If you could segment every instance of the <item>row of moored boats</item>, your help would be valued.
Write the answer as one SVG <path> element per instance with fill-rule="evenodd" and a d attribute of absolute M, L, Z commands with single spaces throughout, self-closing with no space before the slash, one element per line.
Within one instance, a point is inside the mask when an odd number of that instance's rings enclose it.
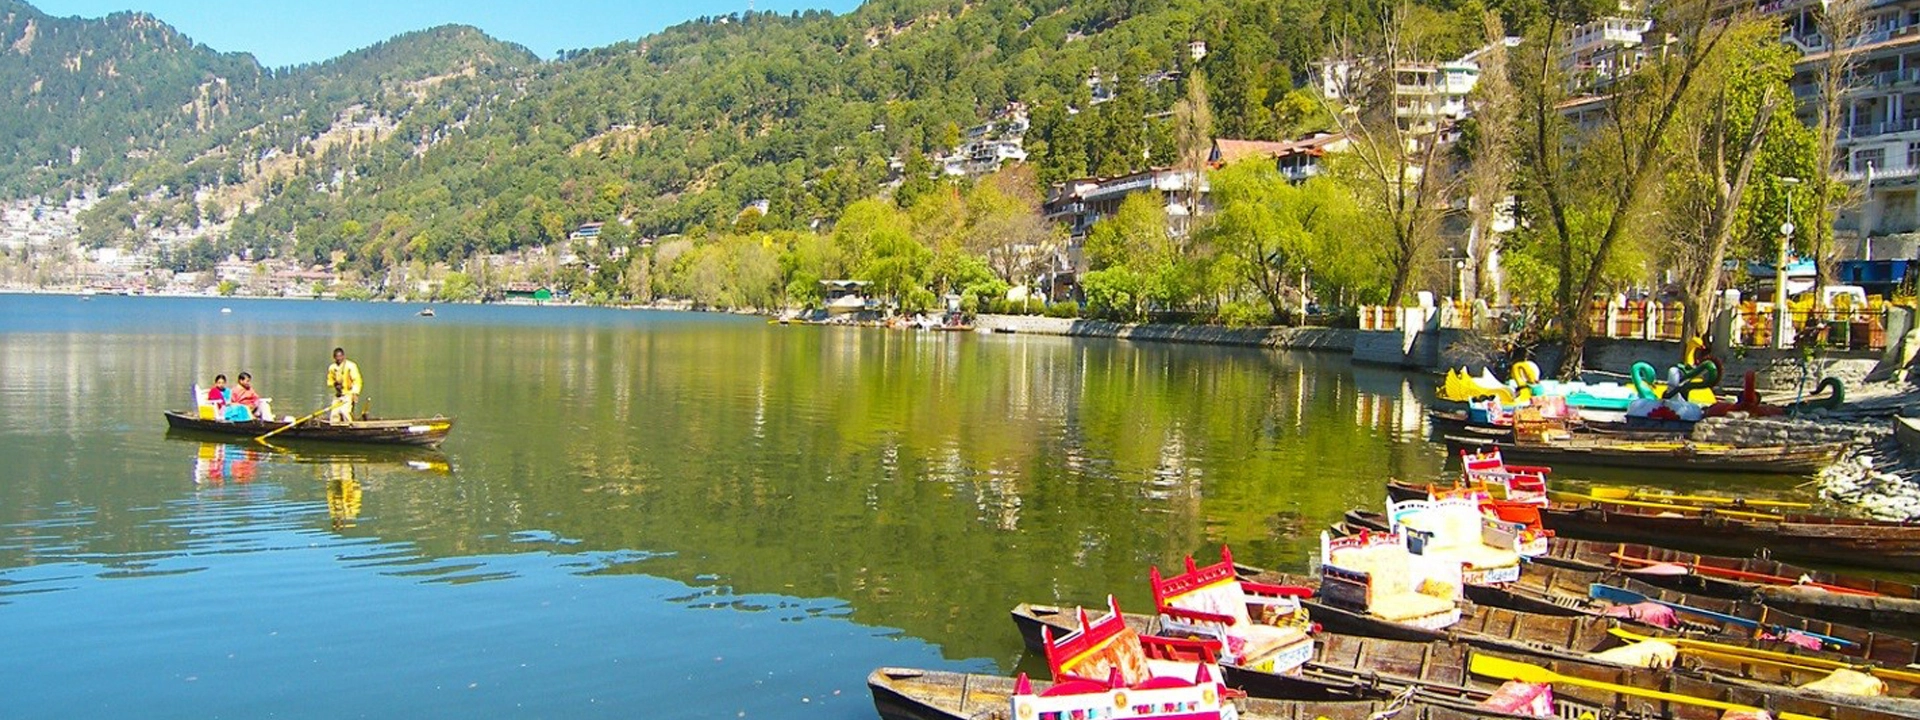
<path fill-rule="evenodd" d="M 1384 512 L 1356 509 L 1322 534 L 1311 575 L 1295 576 L 1236 562 L 1228 547 L 1211 563 L 1187 558 L 1183 567 L 1146 572 L 1154 608 L 1126 613 L 1112 597 L 1080 606 L 1027 602 L 1011 614 L 1029 649 L 1046 659 L 1051 678 L 1000 677 L 903 668 L 880 668 L 868 676 L 876 707 L 883 718 L 1058 720 L 1150 718 L 1263 718 L 1353 720 L 1550 717 L 1715 719 L 1808 718 L 1867 720 L 1920 717 L 1920 587 L 1869 575 L 1788 565 L 1797 558 L 1827 564 L 1920 570 L 1920 525 L 1819 516 L 1794 503 L 1609 490 L 1550 494 L 1546 468 L 1507 465 L 1498 452 L 1465 453 L 1462 483 L 1446 489 L 1392 483 Z"/>

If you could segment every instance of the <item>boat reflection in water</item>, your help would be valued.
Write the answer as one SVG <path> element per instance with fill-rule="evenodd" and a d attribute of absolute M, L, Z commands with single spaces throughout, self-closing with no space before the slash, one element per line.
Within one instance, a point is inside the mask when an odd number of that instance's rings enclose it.
<path fill-rule="evenodd" d="M 208 486 L 220 486 L 229 483 L 247 483 L 252 481 L 256 475 L 257 465 L 263 452 L 231 444 L 200 442 L 191 477 L 196 484 Z"/>
<path fill-rule="evenodd" d="M 341 530 L 353 526 L 361 511 L 363 488 L 355 474 L 354 466 L 350 463 L 329 463 L 325 468 L 328 513 L 331 525 L 334 530 Z"/>
<path fill-rule="evenodd" d="M 336 530 L 353 527 L 361 512 L 363 495 L 370 481 L 389 471 L 447 476 L 453 472 L 448 458 L 436 448 L 332 445 L 303 445 L 296 449 L 264 444 L 213 442 L 189 431 L 169 430 L 167 439 L 198 443 L 191 470 L 194 483 L 204 488 L 249 484 L 258 478 L 271 477 L 275 468 L 314 467 L 324 485 L 330 525 Z"/>

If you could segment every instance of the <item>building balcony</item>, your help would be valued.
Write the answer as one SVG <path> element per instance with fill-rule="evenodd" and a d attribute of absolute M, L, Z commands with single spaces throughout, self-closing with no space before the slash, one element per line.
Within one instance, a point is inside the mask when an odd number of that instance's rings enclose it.
<path fill-rule="evenodd" d="M 1876 166 L 1870 172 L 1864 169 L 1856 170 L 1846 170 L 1837 174 L 1839 178 L 1848 182 L 1859 182 L 1909 179 L 1920 176 L 1920 166 L 1912 165 L 1906 165 L 1881 168 Z"/>
<path fill-rule="evenodd" d="M 1876 27 L 1863 32 L 1850 43 L 1851 47 L 1859 48 L 1888 42 L 1893 40 L 1920 37 L 1920 22 Z M 1811 33 L 1798 36 L 1790 32 L 1783 36 L 1783 40 L 1795 46 L 1806 54 L 1822 53 L 1830 49 L 1829 40 L 1819 33 Z"/>
<path fill-rule="evenodd" d="M 1842 131 L 1842 139 L 1856 139 L 1905 132 L 1920 131 L 1920 117 L 1913 117 L 1900 120 L 1857 124 Z"/>

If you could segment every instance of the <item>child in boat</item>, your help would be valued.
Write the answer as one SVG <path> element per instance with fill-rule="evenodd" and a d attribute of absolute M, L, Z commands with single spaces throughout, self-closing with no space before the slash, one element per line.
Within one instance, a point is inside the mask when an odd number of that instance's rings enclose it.
<path fill-rule="evenodd" d="M 235 422 L 243 422 L 250 421 L 258 415 L 260 398 L 252 386 L 250 372 L 240 372 L 237 376 L 238 387 L 230 391 L 227 407 L 222 411 L 224 419 Z"/>

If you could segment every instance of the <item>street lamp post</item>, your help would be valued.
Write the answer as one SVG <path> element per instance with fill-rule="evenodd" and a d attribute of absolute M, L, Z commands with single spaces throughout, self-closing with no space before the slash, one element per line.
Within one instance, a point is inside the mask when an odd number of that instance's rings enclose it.
<path fill-rule="evenodd" d="M 1775 265 L 1773 344 L 1776 349 L 1786 349 L 1791 347 L 1786 285 L 1789 248 L 1795 229 L 1792 206 L 1792 188 L 1801 182 L 1800 178 L 1783 176 L 1779 180 L 1788 187 L 1786 195 L 1787 218 L 1780 226 L 1781 238 Z"/>

